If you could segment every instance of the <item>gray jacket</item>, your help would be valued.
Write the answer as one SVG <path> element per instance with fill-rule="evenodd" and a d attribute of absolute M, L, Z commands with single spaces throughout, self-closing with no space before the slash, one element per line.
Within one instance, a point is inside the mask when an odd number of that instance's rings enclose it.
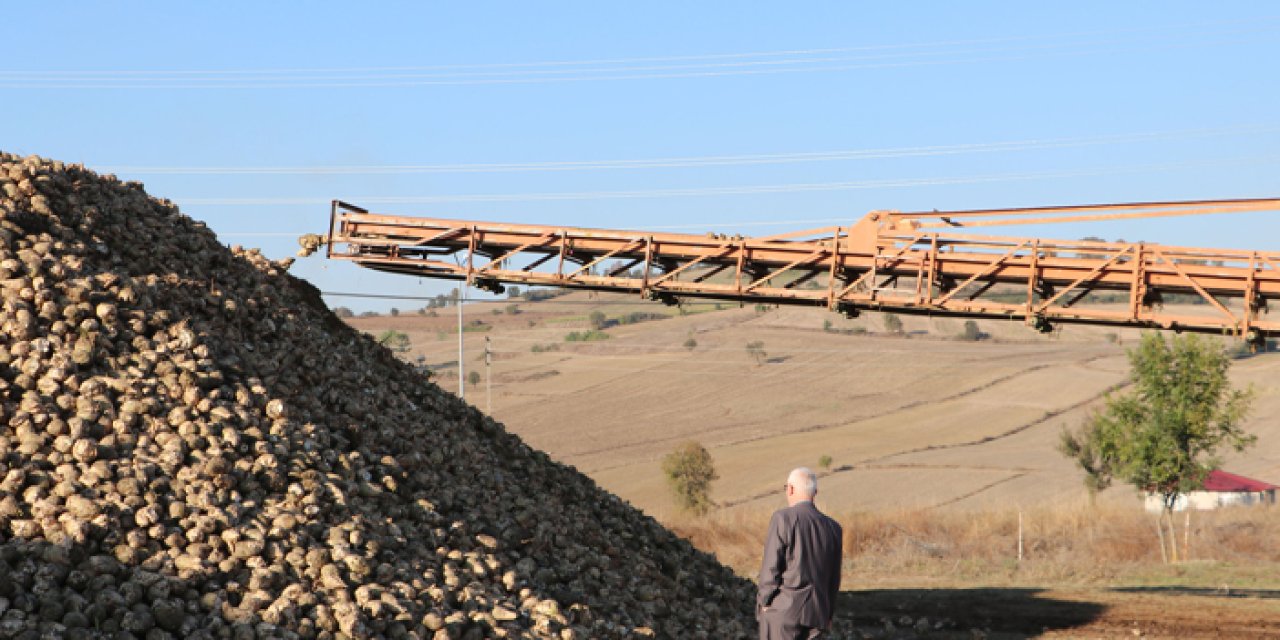
<path fill-rule="evenodd" d="M 802 502 L 775 512 L 771 520 L 759 579 L 758 606 L 779 610 L 787 620 L 806 627 L 825 628 L 830 623 L 841 578 L 840 573 L 842 558 L 842 528 L 836 521 L 818 511 L 812 502 Z"/>

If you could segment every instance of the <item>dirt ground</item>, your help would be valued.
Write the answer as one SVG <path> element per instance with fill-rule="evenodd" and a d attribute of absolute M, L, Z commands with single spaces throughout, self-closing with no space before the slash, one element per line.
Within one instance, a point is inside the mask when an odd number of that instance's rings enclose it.
<path fill-rule="evenodd" d="M 1156 587 L 1124 589 L 1059 589 L 995 588 L 955 589 L 897 589 L 850 591 L 842 593 L 836 631 L 853 638 L 978 638 L 1003 639 L 1026 638 L 1213 638 L 1236 639 L 1280 637 L 1280 591 L 1241 591 Z"/>
<path fill-rule="evenodd" d="M 904 335 L 887 334 L 881 314 L 867 313 L 852 321 L 821 309 L 693 305 L 684 316 L 673 309 L 627 297 L 574 293 L 550 301 L 477 303 L 466 307 L 466 323 L 484 323 L 466 334 L 466 371 L 485 375 L 483 352 L 486 337 L 493 353 L 492 382 L 467 387 L 467 399 L 539 449 L 593 477 L 601 485 L 663 521 L 675 508 L 660 470 L 661 457 L 685 440 L 695 439 L 711 450 L 720 478 L 713 486 L 713 499 L 725 510 L 768 510 L 778 505 L 775 488 L 790 468 L 831 456 L 831 469 L 823 471 L 823 507 L 835 512 L 908 508 L 979 509 L 1085 501 L 1080 473 L 1054 449 L 1061 428 L 1077 426 L 1106 393 L 1126 381 L 1125 349 L 1139 337 L 1135 331 L 1073 326 L 1045 337 L 1016 322 L 980 321 L 983 342 L 958 341 L 962 320 L 903 316 Z M 1260 436 L 1256 448 L 1227 458 L 1228 471 L 1280 482 L 1280 389 L 1280 354 L 1239 361 L 1232 373 L 1241 384 L 1255 384 L 1258 398 L 1247 428 Z M 454 309 L 443 309 L 436 318 L 414 314 L 354 319 L 352 324 L 375 335 L 389 328 L 411 336 L 410 359 L 422 357 L 444 389 L 457 389 L 457 336 Z M 671 318 L 610 327 L 607 341 L 565 342 L 568 332 L 588 329 L 588 314 L 597 308 L 613 319 L 634 312 L 671 314 Z M 1101 500 L 1138 504 L 1130 487 L 1112 487 Z M 761 340 L 766 356 L 758 363 L 747 354 L 745 344 Z"/>

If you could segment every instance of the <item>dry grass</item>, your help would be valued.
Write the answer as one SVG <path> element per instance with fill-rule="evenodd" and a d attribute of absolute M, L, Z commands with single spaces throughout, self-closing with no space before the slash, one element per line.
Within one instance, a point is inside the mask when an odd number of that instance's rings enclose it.
<path fill-rule="evenodd" d="M 939 584 L 953 585 L 1151 583 L 1258 586 L 1270 579 L 1280 561 L 1280 508 L 1233 508 L 1190 515 L 1190 560 L 1176 566 L 1164 566 L 1157 543 L 1154 516 L 1132 508 L 1106 507 L 1050 508 L 1022 511 L 1023 560 L 1018 560 L 1019 513 L 1015 510 L 972 512 L 913 510 L 834 514 L 844 527 L 846 581 L 860 585 Z M 744 575 L 755 576 L 770 513 L 762 512 L 721 513 L 697 520 L 679 520 L 668 523 L 675 531 Z M 1177 517 L 1179 539 L 1183 534 L 1184 515 Z"/>

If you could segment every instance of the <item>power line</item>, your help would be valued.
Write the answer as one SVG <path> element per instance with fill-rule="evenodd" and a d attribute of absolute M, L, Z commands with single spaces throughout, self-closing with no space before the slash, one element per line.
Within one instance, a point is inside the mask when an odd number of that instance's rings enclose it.
<path fill-rule="evenodd" d="M 1119 173 L 1161 172 L 1181 169 L 1248 164 L 1270 164 L 1280 161 L 1279 155 L 1228 158 L 1204 161 L 1126 165 L 1059 171 L 1012 173 L 948 177 L 789 184 L 615 191 L 526 193 L 516 194 L 466 194 L 423 196 L 351 196 L 343 199 L 360 204 L 433 204 L 437 203 L 567 201 L 576 200 L 687 197 L 901 188 L 974 184 L 1113 175 Z M 330 204 L 332 198 L 310 197 L 279 197 L 275 198 L 171 198 L 183 206 L 313 206 Z"/>
<path fill-rule="evenodd" d="M 1046 45 L 989 51 L 939 51 L 935 53 L 909 53 L 874 57 L 808 58 L 671 65 L 656 67 L 621 66 L 572 69 L 539 69 L 526 67 L 519 71 L 473 71 L 464 73 L 376 75 L 367 73 L 355 76 L 302 75 L 296 72 L 272 75 L 264 72 L 248 71 L 238 76 L 220 77 L 198 77 L 172 72 L 129 72 L 114 76 L 106 72 L 48 74 L 25 71 L 0 74 L 0 88 L 21 89 L 260 89 L 363 88 L 450 85 L 524 84 L 549 82 L 697 78 L 821 71 L 826 72 L 868 69 L 1015 61 L 1049 57 L 1076 56 L 1191 48 L 1199 46 L 1236 44 L 1243 41 L 1242 33 L 1267 31 L 1272 28 L 1267 17 L 1249 21 L 1250 27 L 1213 33 L 1202 29 L 1194 33 L 1160 36 L 1173 42 L 1165 45 L 1083 49 L 1035 54 L 1036 50 L 1135 42 L 1133 38 L 1117 38 L 1101 41 Z M 870 58 L 935 56 L 931 59 L 890 62 L 864 62 Z M 1207 35 L 1227 35 L 1222 39 L 1193 42 L 1188 38 Z M 1016 55 L 1000 55 L 1010 50 Z M 756 68 L 760 65 L 773 65 L 769 68 Z"/>
<path fill-rule="evenodd" d="M 213 70 L 36 70 L 0 72 L 0 75 L 27 76 L 47 76 L 160 75 L 270 75 L 316 73 L 346 73 L 509 68 L 556 66 L 593 66 L 597 65 L 684 61 L 845 53 L 864 51 L 880 51 L 994 44 L 1102 35 L 1118 35 L 1245 24 L 1250 25 L 1276 20 L 1279 16 L 1258 16 L 1250 18 L 1204 22 L 1167 24 L 1123 29 L 1113 29 L 926 42 L 819 48 L 773 50 L 769 51 L 681 55 L 492 63 L 466 63 L 420 66 L 342 67 L 309 67 Z"/>
<path fill-rule="evenodd" d="M 506 163 L 330 166 L 254 166 L 244 167 L 222 166 L 103 166 L 100 172 L 163 175 L 359 175 L 461 173 L 546 172 L 670 168 L 781 164 L 940 156 L 973 153 L 1007 152 L 1153 141 L 1157 140 L 1235 135 L 1255 135 L 1280 131 L 1280 127 L 1264 125 L 1246 125 L 1232 128 L 1177 130 L 1096 136 L 1019 140 L 985 143 L 832 151 L 604 160 Z"/>

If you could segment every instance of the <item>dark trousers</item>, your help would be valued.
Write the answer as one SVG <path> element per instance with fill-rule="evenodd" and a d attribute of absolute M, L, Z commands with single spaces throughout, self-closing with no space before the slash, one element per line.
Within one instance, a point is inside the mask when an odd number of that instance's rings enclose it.
<path fill-rule="evenodd" d="M 782 611 L 771 609 L 760 612 L 758 617 L 759 623 L 759 640 L 812 640 L 821 638 L 824 634 L 822 629 L 815 628 L 799 625 L 790 620 L 786 620 Z"/>

